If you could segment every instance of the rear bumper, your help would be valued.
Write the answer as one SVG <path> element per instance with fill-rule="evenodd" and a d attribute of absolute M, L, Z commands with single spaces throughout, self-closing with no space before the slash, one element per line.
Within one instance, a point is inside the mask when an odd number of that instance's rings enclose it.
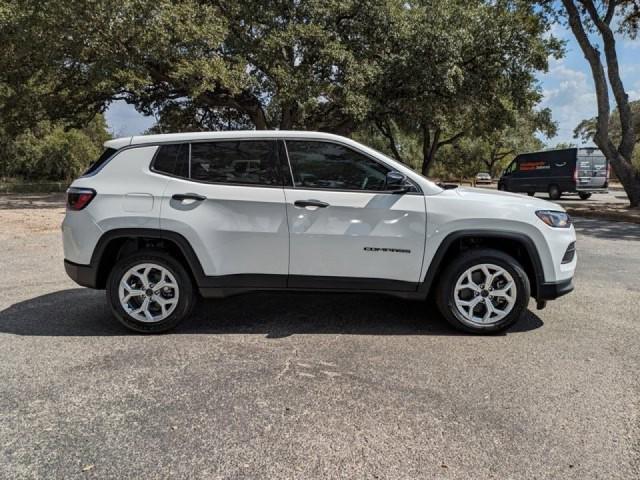
<path fill-rule="evenodd" d="M 73 281 L 82 286 L 90 288 L 96 288 L 96 270 L 90 265 L 82 265 L 71 262 L 65 259 L 64 262 L 65 269 L 67 274 Z"/>
<path fill-rule="evenodd" d="M 582 187 L 578 186 L 577 188 L 576 186 L 576 192 L 583 193 L 608 193 L 608 188 L 588 187 L 586 186 Z"/>
<path fill-rule="evenodd" d="M 569 293 L 574 290 L 573 280 L 574 279 L 570 278 L 565 280 L 557 282 L 553 282 L 543 283 L 538 286 L 538 291 L 536 297 L 537 300 L 552 300 Z"/>

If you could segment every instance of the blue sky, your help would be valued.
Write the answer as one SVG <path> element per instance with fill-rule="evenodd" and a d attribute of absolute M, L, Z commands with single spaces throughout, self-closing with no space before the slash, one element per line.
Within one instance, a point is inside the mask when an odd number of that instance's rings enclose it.
<path fill-rule="evenodd" d="M 550 139 L 542 139 L 552 146 L 560 142 L 580 144 L 580 140 L 573 139 L 573 130 L 582 119 L 594 117 L 597 113 L 595 91 L 590 69 L 571 31 L 556 24 L 552 31 L 555 36 L 567 41 L 565 56 L 559 60 L 550 60 L 549 72 L 538 75 L 544 97 L 541 106 L 551 108 L 554 120 L 558 123 L 558 135 Z M 622 79 L 631 100 L 640 99 L 640 38 L 633 40 L 617 35 L 617 48 Z"/>
<path fill-rule="evenodd" d="M 583 119 L 595 116 L 596 112 L 595 94 L 590 70 L 571 32 L 563 27 L 556 25 L 553 30 L 553 35 L 567 41 L 565 57 L 559 60 L 551 60 L 549 72 L 537 75 L 544 95 L 541 106 L 551 108 L 554 120 L 558 123 L 558 135 L 550 139 L 542 139 L 550 145 L 554 145 L 560 142 L 581 143 L 573 137 L 573 129 Z M 623 81 L 631 100 L 640 99 L 640 38 L 634 40 L 618 37 L 618 48 L 619 60 Z M 123 102 L 114 102 L 106 113 L 107 121 L 115 136 L 124 136 L 140 134 L 153 125 L 156 120 L 152 117 L 145 117 L 136 112 L 134 108 Z"/>

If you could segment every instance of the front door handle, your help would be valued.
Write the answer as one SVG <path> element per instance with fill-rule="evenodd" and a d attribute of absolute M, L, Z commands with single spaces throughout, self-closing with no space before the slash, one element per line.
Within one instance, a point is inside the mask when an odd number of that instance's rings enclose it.
<path fill-rule="evenodd" d="M 172 199 L 174 200 L 181 201 L 187 200 L 202 201 L 206 200 L 206 197 L 202 195 L 190 193 L 186 193 L 188 194 L 176 194 L 172 195 Z"/>
<path fill-rule="evenodd" d="M 317 200 L 298 200 L 294 202 L 294 206 L 296 207 L 303 208 L 310 207 L 325 208 L 329 206 L 329 203 Z"/>

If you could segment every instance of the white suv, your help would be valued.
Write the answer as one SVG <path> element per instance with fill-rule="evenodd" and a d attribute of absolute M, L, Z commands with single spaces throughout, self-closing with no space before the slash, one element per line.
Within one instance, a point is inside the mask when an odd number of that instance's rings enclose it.
<path fill-rule="evenodd" d="M 393 295 L 409 299 L 426 299 L 431 293 L 445 318 L 455 327 L 470 332 L 495 332 L 507 328 L 519 318 L 533 296 L 541 309 L 546 301 L 570 292 L 576 263 L 575 232 L 568 215 L 558 206 L 543 200 L 482 189 L 461 188 L 444 190 L 399 162 L 349 139 L 324 133 L 288 131 L 245 131 L 138 136 L 107 141 L 105 153 L 68 190 L 67 212 L 62 226 L 66 273 L 80 285 L 106 290 L 114 315 L 128 328 L 145 333 L 169 330 L 189 314 L 197 297 L 220 297 L 258 290 L 367 292 Z"/>

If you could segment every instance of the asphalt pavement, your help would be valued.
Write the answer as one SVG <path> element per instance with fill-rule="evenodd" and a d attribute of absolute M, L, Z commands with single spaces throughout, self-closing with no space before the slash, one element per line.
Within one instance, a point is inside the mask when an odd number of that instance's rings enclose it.
<path fill-rule="evenodd" d="M 104 293 L 76 287 L 64 274 L 59 231 L 45 228 L 21 231 L 22 222 L 5 214 L 14 224 L 0 226 L 0 471 L 3 478 L 254 478 L 632 479 L 640 476 L 640 225 L 577 219 L 579 263 L 575 291 L 538 312 L 534 308 L 505 335 L 483 337 L 457 333 L 427 304 L 378 296 L 259 293 L 202 303 L 192 318 L 173 333 L 156 336 L 134 335 L 111 319 Z M 50 215 L 61 215 L 53 206 Z"/>

